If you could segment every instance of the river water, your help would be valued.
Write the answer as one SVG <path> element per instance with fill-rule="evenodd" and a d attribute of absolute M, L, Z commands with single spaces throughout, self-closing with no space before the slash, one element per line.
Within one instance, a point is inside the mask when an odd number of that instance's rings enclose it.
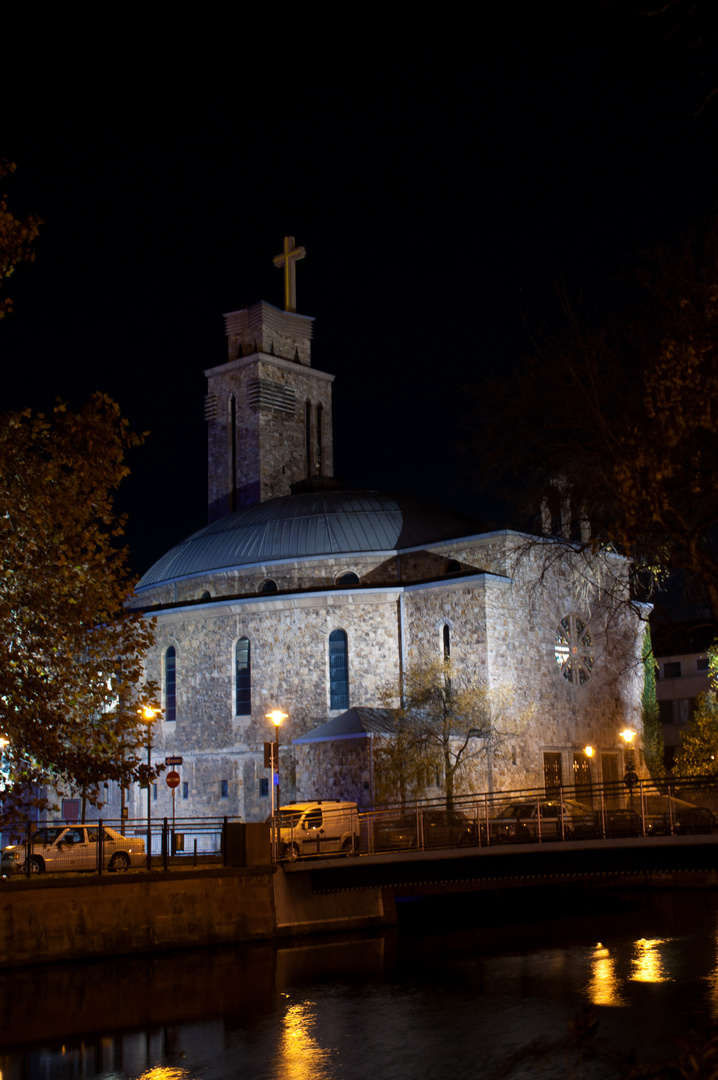
<path fill-rule="evenodd" d="M 718 895 L 711 893 L 665 893 L 612 904 L 612 910 L 578 917 L 558 910 L 550 920 L 492 927 L 458 926 L 438 932 L 431 910 L 415 906 L 400 932 L 300 940 L 291 944 L 217 948 L 20 970 L 0 975 L 0 1080 L 235 1080 L 432 1080 L 436 1078 L 612 1078 L 626 1075 L 633 1058 L 643 1065 L 676 1060 L 686 1039 L 700 1050 L 718 1022 Z"/>

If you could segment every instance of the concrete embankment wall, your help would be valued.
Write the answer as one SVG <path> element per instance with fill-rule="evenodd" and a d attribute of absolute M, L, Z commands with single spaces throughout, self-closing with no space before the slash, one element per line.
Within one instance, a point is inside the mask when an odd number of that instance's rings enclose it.
<path fill-rule="evenodd" d="M 248 941 L 275 936 L 276 928 L 272 867 L 253 869 L 215 869 L 198 872 L 176 872 L 70 879 L 48 879 L 6 883 L 0 890 L 0 966 L 8 966 L 219 943 Z"/>
<path fill-rule="evenodd" d="M 267 866 L 247 868 L 207 868 L 196 871 L 175 871 L 93 877 L 31 879 L 5 882 L 0 885 L 0 967 L 4 967 L 161 950 L 272 939 L 305 933 L 366 928 L 386 924 L 381 888 L 315 897 L 306 874 L 294 874 L 288 882 L 281 867 Z"/>

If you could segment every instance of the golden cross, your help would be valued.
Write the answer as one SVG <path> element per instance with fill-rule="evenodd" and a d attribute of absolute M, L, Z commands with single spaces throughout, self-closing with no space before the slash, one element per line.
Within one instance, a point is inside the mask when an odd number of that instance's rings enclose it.
<path fill-rule="evenodd" d="M 284 278 L 285 310 L 289 312 L 296 312 L 296 262 L 306 256 L 305 247 L 295 247 L 295 237 L 284 237 L 284 252 L 273 259 L 275 267 L 284 268 Z"/>

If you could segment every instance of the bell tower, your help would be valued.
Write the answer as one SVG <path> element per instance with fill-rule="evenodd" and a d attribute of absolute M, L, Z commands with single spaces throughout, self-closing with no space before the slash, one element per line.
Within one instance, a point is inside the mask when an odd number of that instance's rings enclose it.
<path fill-rule="evenodd" d="M 275 265 L 285 270 L 285 311 L 263 301 L 224 315 L 228 349 L 228 362 L 205 371 L 208 382 L 204 413 L 208 424 L 208 518 L 210 523 L 235 510 L 291 493 L 291 484 L 316 476 L 332 477 L 333 463 L 332 406 L 331 392 L 334 376 L 311 367 L 311 343 L 314 319 L 296 312 L 295 263 L 305 255 L 304 247 L 297 248 L 293 237 L 285 237 L 283 253 L 274 258 Z"/>

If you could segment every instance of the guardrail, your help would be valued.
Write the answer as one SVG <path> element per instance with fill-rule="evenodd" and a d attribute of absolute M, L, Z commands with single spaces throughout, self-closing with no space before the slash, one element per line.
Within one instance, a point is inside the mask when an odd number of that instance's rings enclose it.
<path fill-rule="evenodd" d="M 699 777 L 688 781 L 637 781 L 629 790 L 624 783 L 482 793 L 456 796 L 448 809 L 445 800 L 431 799 L 389 804 L 365 810 L 336 809 L 328 799 L 315 804 L 322 811 L 305 822 L 284 811 L 276 838 L 276 856 L 279 860 L 503 844 L 512 843 L 664 836 L 718 831 L 718 778 Z M 6 823 L 2 829 L 2 876 L 33 876 L 52 871 L 118 873 L 133 869 L 153 869 L 236 861 L 237 817 L 168 819 L 116 821 L 107 818 L 93 822 Z"/>
<path fill-rule="evenodd" d="M 107 819 L 81 823 L 56 821 L 46 823 L 10 822 L 3 825 L 1 868 L 2 876 L 24 875 L 30 877 L 52 871 L 69 872 L 88 871 L 98 873 L 187 865 L 197 865 L 202 862 L 227 862 L 228 828 L 240 821 L 226 817 L 211 819 L 157 819 L 150 822 L 141 819 L 118 821 Z"/>
<path fill-rule="evenodd" d="M 322 811 L 311 828 L 303 824 L 299 814 L 296 821 L 284 820 L 277 852 L 278 859 L 293 859 L 342 854 L 348 855 L 527 842 L 563 841 L 581 839 L 603 840 L 624 837 L 643 837 L 718 832 L 718 778 L 698 778 L 688 781 L 637 781 L 630 789 L 623 783 L 561 787 L 547 792 L 546 788 L 455 796 L 449 809 L 444 800 L 430 799 L 388 805 L 355 812 L 352 824 L 347 824 L 347 810 L 332 810 L 331 800 L 318 803 Z"/>

